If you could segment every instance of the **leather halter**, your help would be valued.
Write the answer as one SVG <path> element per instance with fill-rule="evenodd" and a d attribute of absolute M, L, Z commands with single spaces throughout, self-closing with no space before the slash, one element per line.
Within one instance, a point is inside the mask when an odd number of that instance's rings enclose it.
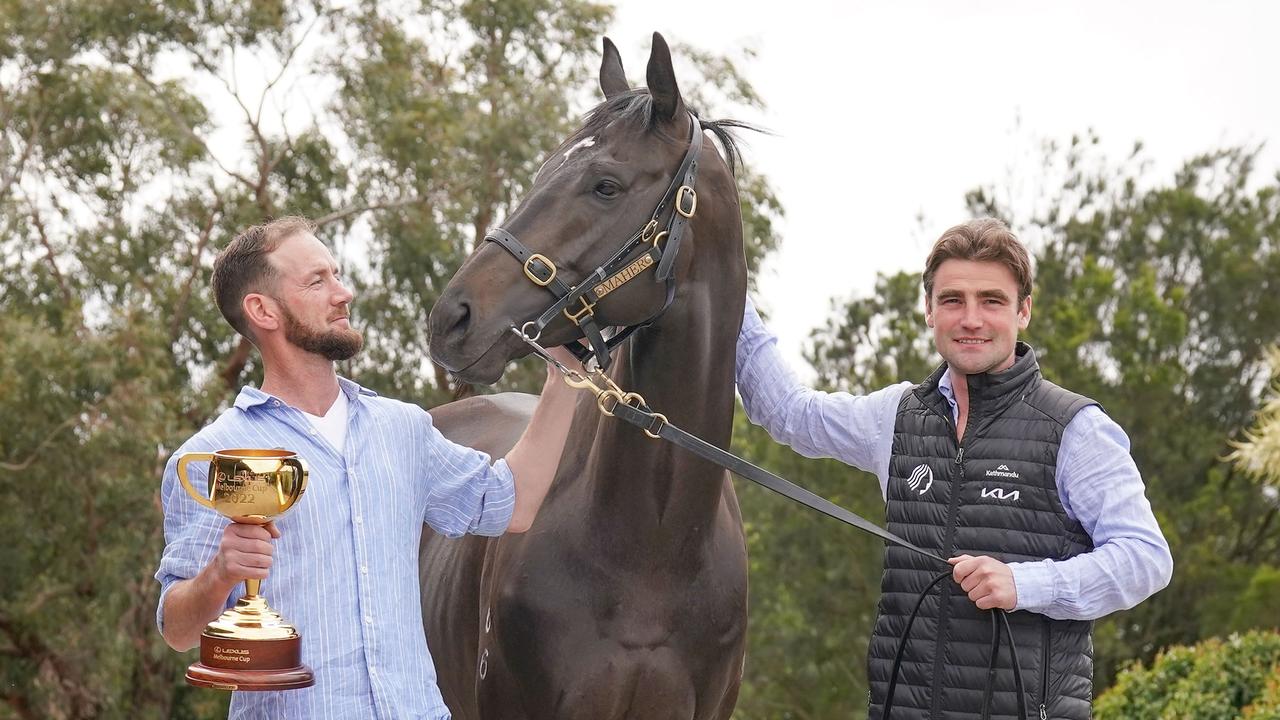
<path fill-rule="evenodd" d="M 573 286 L 565 282 L 556 263 L 546 256 L 531 250 L 511 233 L 499 226 L 489 230 L 484 239 L 500 245 L 519 261 L 528 280 L 551 293 L 558 299 L 535 319 L 525 323 L 520 330 L 521 335 L 535 341 L 546 326 L 562 314 L 580 328 L 590 345 L 590 351 L 577 343 L 566 345 L 582 362 L 593 356 L 599 369 L 607 369 L 611 362 L 610 352 L 633 332 L 655 321 L 670 305 L 675 295 L 674 264 L 686 226 L 697 210 L 697 197 L 694 187 L 703 137 L 699 120 L 690 112 L 691 135 L 688 149 L 668 188 L 652 213 L 651 219 L 591 274 Z M 606 338 L 602 332 L 594 310 L 602 298 L 651 267 L 655 268 L 654 280 L 666 283 L 666 295 L 662 308 L 641 323 L 618 329 Z M 664 230 L 658 231 L 660 219 L 669 206 L 671 210 Z M 632 255 L 639 247 L 647 247 L 642 252 Z"/>

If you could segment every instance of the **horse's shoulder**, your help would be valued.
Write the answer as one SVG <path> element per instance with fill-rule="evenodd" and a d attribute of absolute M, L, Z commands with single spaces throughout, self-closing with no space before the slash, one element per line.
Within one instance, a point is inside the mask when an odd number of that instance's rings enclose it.
<path fill-rule="evenodd" d="M 508 392 L 488 395 L 474 396 L 435 407 L 430 412 L 434 424 L 446 438 L 456 443 L 480 450 L 495 458 L 505 456 L 523 432 L 538 402 L 538 396 L 525 393 Z"/>

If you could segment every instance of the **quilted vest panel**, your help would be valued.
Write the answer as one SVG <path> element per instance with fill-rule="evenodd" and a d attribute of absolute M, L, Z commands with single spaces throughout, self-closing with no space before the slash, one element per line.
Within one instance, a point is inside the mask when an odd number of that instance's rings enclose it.
<path fill-rule="evenodd" d="M 968 377 L 970 408 L 964 440 L 958 443 L 949 405 L 937 390 L 945 365 L 902 398 L 896 421 L 886 503 L 888 529 L 915 544 L 948 557 L 960 554 L 989 555 L 1006 562 L 1062 560 L 1093 549 L 1084 527 L 1067 516 L 1058 495 L 1054 471 L 1063 430 L 1077 412 L 1095 402 L 1043 380 L 1032 348 L 1019 342 L 1014 366 L 1003 372 Z M 990 719 L 1011 720 L 1017 717 L 1017 700 L 1011 660 L 1003 639 L 994 676 L 988 677 L 993 626 L 991 612 L 978 610 L 959 587 L 948 578 L 925 598 L 908 640 L 895 691 L 892 719 L 982 720 L 985 690 L 991 685 Z M 1009 614 L 1030 717 L 1086 720 L 1091 717 L 1092 683 L 1091 622 L 1053 620 L 1036 613 L 1020 611 Z M 886 551 L 879 612 L 869 647 L 870 719 L 882 718 L 894 655 L 918 595 L 945 568 L 904 548 L 889 546 Z"/>

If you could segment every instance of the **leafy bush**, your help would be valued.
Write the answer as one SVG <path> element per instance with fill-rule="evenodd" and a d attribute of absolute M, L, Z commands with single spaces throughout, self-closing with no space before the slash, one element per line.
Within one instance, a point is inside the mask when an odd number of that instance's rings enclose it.
<path fill-rule="evenodd" d="M 1232 635 L 1225 640 L 1213 638 L 1191 647 L 1179 646 L 1171 648 L 1158 655 L 1149 668 L 1136 664 L 1121 672 L 1114 686 L 1097 700 L 1095 710 L 1097 720 L 1233 720 L 1237 718 L 1252 720 L 1280 720 L 1280 633 L 1273 631 L 1253 631 L 1245 634 Z"/>

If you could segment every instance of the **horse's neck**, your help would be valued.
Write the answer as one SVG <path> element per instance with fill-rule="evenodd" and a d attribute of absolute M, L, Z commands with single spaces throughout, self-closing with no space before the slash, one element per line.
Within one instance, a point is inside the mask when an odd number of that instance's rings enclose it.
<path fill-rule="evenodd" d="M 621 353 L 614 379 L 623 390 L 640 393 L 653 411 L 663 413 L 671 423 L 715 445 L 727 446 L 732 433 L 735 343 L 742 309 L 713 289 L 702 288 L 679 300 L 656 323 L 632 336 L 630 353 Z M 648 438 L 642 431 L 616 418 L 602 418 L 597 425 L 595 443 L 588 457 L 592 499 L 590 513 L 611 535 L 629 537 L 656 547 L 687 548 L 693 536 L 706 534 L 721 503 L 723 470 L 666 441 Z M 741 304 L 742 292 L 738 289 L 736 303 Z"/>

